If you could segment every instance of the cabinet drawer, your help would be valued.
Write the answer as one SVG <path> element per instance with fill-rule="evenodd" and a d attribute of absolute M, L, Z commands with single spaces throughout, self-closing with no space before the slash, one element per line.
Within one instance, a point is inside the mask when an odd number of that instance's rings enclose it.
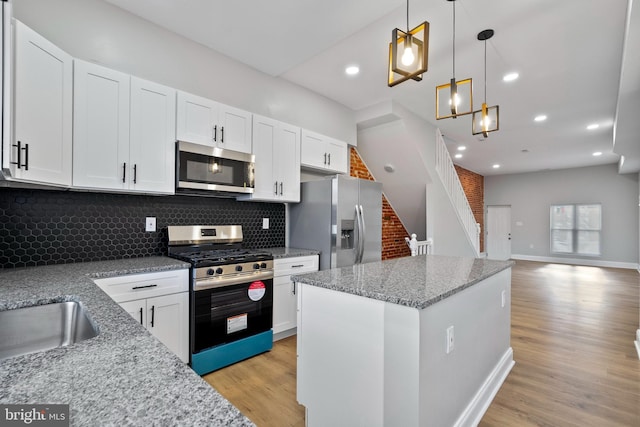
<path fill-rule="evenodd" d="M 306 272 L 317 271 L 319 264 L 319 255 L 308 256 L 291 258 L 274 259 L 274 276 L 276 277 Z"/>
<path fill-rule="evenodd" d="M 156 296 L 188 291 L 189 287 L 189 282 L 188 269 L 149 273 L 137 274 L 106 278 L 94 279 L 94 282 L 114 300 L 118 303 L 128 301 Z"/>

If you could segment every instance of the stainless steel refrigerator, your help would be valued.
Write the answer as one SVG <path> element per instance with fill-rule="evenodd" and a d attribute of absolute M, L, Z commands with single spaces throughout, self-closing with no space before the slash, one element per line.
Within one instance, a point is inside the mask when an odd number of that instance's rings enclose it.
<path fill-rule="evenodd" d="M 297 204 L 290 204 L 289 221 L 289 243 L 291 247 L 320 250 L 320 266 L 321 270 L 381 260 L 382 239 L 382 184 L 375 182 L 339 175 L 321 180 L 301 183 L 301 202 Z"/>

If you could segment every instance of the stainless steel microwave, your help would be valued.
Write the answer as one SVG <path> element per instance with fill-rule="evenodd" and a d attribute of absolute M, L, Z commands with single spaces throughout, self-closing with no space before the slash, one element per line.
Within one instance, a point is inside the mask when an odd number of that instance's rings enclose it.
<path fill-rule="evenodd" d="M 176 192 L 181 193 L 214 194 L 219 193 L 254 193 L 254 171 L 255 155 L 182 141 L 176 141 Z"/>

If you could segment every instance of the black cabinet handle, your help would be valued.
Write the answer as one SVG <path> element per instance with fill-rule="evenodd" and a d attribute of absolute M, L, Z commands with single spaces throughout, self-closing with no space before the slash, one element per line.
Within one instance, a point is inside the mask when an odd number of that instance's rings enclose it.
<path fill-rule="evenodd" d="M 123 175 L 122 182 L 125 183 L 126 181 L 126 163 L 127 162 L 123 163 Z"/>
<path fill-rule="evenodd" d="M 277 180 L 274 184 L 274 195 L 277 195 L 278 193 L 278 184 Z"/>
<path fill-rule="evenodd" d="M 224 143 L 224 126 L 222 126 L 221 129 L 221 143 Z"/>
<path fill-rule="evenodd" d="M 215 142 L 217 139 L 217 125 L 214 125 L 213 130 L 213 141 Z"/>
<path fill-rule="evenodd" d="M 137 182 L 137 164 L 134 164 L 133 171 L 134 176 L 133 179 L 133 183 L 136 184 Z"/>
<path fill-rule="evenodd" d="M 25 149 L 24 147 L 25 153 L 25 162 L 24 164 L 25 170 L 28 170 L 29 162 L 29 144 L 25 144 Z"/>
<path fill-rule="evenodd" d="M 304 267 L 304 264 L 299 264 L 301 265 L 292 265 L 292 268 L 299 268 Z"/>
<path fill-rule="evenodd" d="M 327 153 L 324 153 L 324 164 L 327 165 Z"/>
<path fill-rule="evenodd" d="M 10 162 L 10 164 L 14 164 L 20 170 L 23 166 L 25 170 L 28 170 L 28 166 L 29 144 L 25 144 L 23 148 L 21 141 L 17 141 L 17 144 L 12 144 L 12 146 L 17 148 L 17 162 Z M 23 150 L 25 153 L 25 160 L 22 164 L 22 154 Z"/>
<path fill-rule="evenodd" d="M 296 282 L 292 282 L 292 294 L 295 295 L 296 295 Z"/>
<path fill-rule="evenodd" d="M 283 184 L 284 183 L 280 182 L 280 195 L 283 195 Z"/>
<path fill-rule="evenodd" d="M 157 287 L 159 285 L 155 284 L 149 284 L 151 285 L 138 286 L 132 287 L 132 290 L 141 289 Z"/>
<path fill-rule="evenodd" d="M 143 308 L 141 307 L 139 311 L 140 317 L 140 324 L 143 325 Z"/>
<path fill-rule="evenodd" d="M 153 327 L 154 327 L 154 318 L 155 310 L 155 306 L 153 305 L 151 309 L 151 319 L 150 326 Z"/>
<path fill-rule="evenodd" d="M 328 163 L 326 164 L 331 165 L 331 155 L 329 152 L 328 157 Z"/>

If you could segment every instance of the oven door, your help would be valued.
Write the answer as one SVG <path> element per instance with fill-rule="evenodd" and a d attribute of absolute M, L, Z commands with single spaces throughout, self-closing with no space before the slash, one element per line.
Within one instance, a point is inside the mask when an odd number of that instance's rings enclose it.
<path fill-rule="evenodd" d="M 177 141 L 176 174 L 177 190 L 185 192 L 194 191 L 224 191 L 238 193 L 253 193 L 254 183 L 254 155 L 181 141 Z"/>
<path fill-rule="evenodd" d="M 208 289 L 193 291 L 192 296 L 192 355 L 208 348 L 229 343 L 263 332 L 269 331 L 272 327 L 273 301 L 273 278 Z"/>

